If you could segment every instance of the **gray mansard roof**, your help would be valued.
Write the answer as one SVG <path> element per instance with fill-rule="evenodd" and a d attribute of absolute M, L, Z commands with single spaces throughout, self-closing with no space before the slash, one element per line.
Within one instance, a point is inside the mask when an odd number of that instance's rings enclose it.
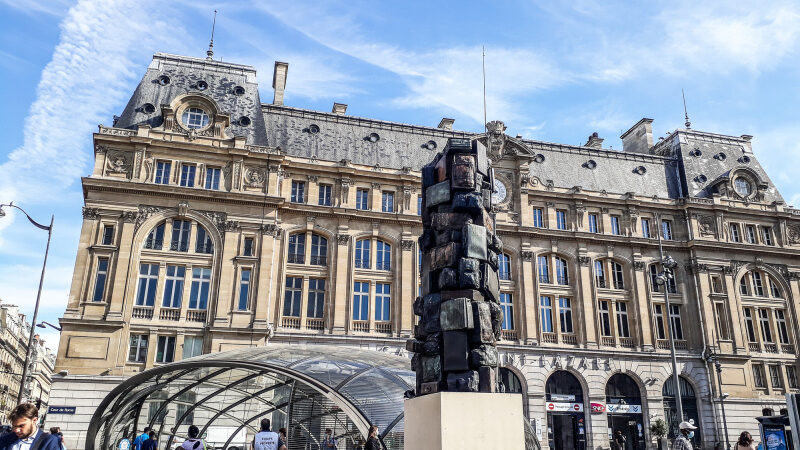
<path fill-rule="evenodd" d="M 221 114 L 227 114 L 232 121 L 227 136 L 244 136 L 248 144 L 278 147 L 288 155 L 332 161 L 348 160 L 355 164 L 399 169 L 408 167 L 417 170 L 432 159 L 450 137 L 467 137 L 486 140 L 485 134 L 406 124 L 349 116 L 344 114 L 305 110 L 277 104 L 261 104 L 255 68 L 244 65 L 157 53 L 121 116 L 115 122 L 115 127 L 134 128 L 144 123 L 156 128 L 162 124 L 161 105 L 168 105 L 182 94 L 199 94 L 215 102 Z M 735 177 L 744 176 L 752 180 L 760 201 L 783 202 L 782 197 L 752 153 L 749 136 L 735 137 L 684 129 L 674 132 L 651 147 L 643 146 L 644 153 L 565 145 L 503 136 L 512 153 L 528 163 L 530 179 L 548 186 L 621 194 L 631 192 L 639 196 L 677 198 L 685 196 L 708 197 L 730 188 Z M 242 115 L 253 121 L 249 126 L 239 125 Z M 158 83 L 163 75 L 169 76 L 169 83 Z M 202 90 L 197 85 L 202 80 L 209 86 Z M 144 107 L 149 104 L 156 108 L 150 113 Z M 244 93 L 235 93 L 237 87 L 244 87 Z"/>
<path fill-rule="evenodd" d="M 141 124 L 147 124 L 153 127 L 162 125 L 161 106 L 170 104 L 179 95 L 192 93 L 204 96 L 214 101 L 221 113 L 230 115 L 231 126 L 227 131 L 228 136 L 245 136 L 248 144 L 265 145 L 266 137 L 256 76 L 256 70 L 250 66 L 236 64 L 205 59 L 156 53 L 144 76 L 120 117 L 116 120 L 114 127 L 133 128 Z M 242 117 L 248 117 L 252 123 L 247 126 L 241 126 L 238 121 Z M 168 84 L 159 83 L 159 78 L 165 75 L 170 78 Z M 153 113 L 148 113 L 145 107 L 148 103 L 156 108 Z M 237 86 L 244 88 L 244 94 L 238 95 L 234 91 Z M 201 80 L 207 84 L 207 89 L 200 89 L 198 84 Z"/>

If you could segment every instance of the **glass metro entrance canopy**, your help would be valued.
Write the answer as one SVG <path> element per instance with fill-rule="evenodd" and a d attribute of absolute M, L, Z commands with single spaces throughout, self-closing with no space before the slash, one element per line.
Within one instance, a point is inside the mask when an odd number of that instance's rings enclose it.
<path fill-rule="evenodd" d="M 155 368 L 129 378 L 113 390 L 103 401 L 95 413 L 87 433 L 86 450 L 114 450 L 122 438 L 132 439 L 146 427 L 155 429 L 160 448 L 172 449 L 186 438 L 189 425 L 196 424 L 211 447 L 246 450 L 263 417 L 271 419 L 273 431 L 286 427 L 291 449 L 319 449 L 327 427 L 332 429 L 341 449 L 360 448 L 370 424 L 378 425 L 381 440 L 387 449 L 403 449 L 403 393 L 415 385 L 409 359 L 382 352 L 319 345 L 315 346 L 270 344 L 266 347 L 250 348 L 208 354 Z"/>

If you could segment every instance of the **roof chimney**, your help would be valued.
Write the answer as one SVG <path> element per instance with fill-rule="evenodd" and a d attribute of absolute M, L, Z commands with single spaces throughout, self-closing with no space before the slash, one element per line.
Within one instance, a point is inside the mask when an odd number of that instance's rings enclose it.
<path fill-rule="evenodd" d="M 602 149 L 602 143 L 605 139 L 599 138 L 598 132 L 593 132 L 589 137 L 586 144 L 584 144 L 584 148 L 585 147 L 596 149 Z"/>
<path fill-rule="evenodd" d="M 283 105 L 284 92 L 285 88 L 288 69 L 288 63 L 280 62 L 276 61 L 274 66 L 273 81 L 272 86 L 274 89 L 274 96 L 273 105 Z"/>
<path fill-rule="evenodd" d="M 453 129 L 454 119 L 448 118 L 442 118 L 437 128 L 445 130 L 452 131 Z"/>
<path fill-rule="evenodd" d="M 623 152 L 640 153 L 649 153 L 650 148 L 653 146 L 653 140 L 652 125 L 653 119 L 644 118 L 639 121 L 627 131 L 620 136 L 623 143 Z"/>
<path fill-rule="evenodd" d="M 348 104 L 337 103 L 335 102 L 332 109 L 332 113 L 339 115 L 345 115 Z"/>

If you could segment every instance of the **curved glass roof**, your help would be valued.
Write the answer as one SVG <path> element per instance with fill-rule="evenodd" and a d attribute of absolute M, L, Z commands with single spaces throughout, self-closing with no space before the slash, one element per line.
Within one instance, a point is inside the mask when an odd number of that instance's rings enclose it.
<path fill-rule="evenodd" d="M 413 388 L 416 379 L 407 358 L 381 352 L 323 345 L 271 344 L 265 347 L 247 348 L 208 354 L 157 367 L 131 377 L 114 389 L 98 407 L 87 431 L 86 450 L 115 450 L 122 439 L 132 439 L 146 427 L 155 429 L 160 448 L 172 449 L 185 439 L 189 425 L 197 425 L 210 447 L 236 450 L 247 449 L 262 418 L 271 418 L 273 431 L 286 427 L 289 449 L 319 449 L 327 428 L 331 428 L 341 450 L 361 448 L 369 426 L 376 424 L 385 449 L 402 449 L 404 428 L 403 413 L 404 392 Z M 526 434 L 532 435 L 528 424 Z"/>

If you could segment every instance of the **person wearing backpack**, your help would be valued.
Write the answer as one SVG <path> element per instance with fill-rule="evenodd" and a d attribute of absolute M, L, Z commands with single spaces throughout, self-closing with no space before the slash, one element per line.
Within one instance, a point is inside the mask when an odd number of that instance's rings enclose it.
<path fill-rule="evenodd" d="M 191 425 L 188 429 L 188 433 L 189 439 L 183 442 L 181 446 L 184 450 L 206 450 L 206 444 L 203 440 L 198 438 L 199 434 L 199 430 L 197 426 Z"/>
<path fill-rule="evenodd" d="M 59 437 L 43 431 L 38 425 L 38 410 L 35 405 L 29 403 L 25 403 L 17 406 L 9 415 L 9 419 L 11 423 L 12 429 L 12 433 L 7 433 L 0 437 L 0 450 L 61 450 L 61 443 Z"/>

